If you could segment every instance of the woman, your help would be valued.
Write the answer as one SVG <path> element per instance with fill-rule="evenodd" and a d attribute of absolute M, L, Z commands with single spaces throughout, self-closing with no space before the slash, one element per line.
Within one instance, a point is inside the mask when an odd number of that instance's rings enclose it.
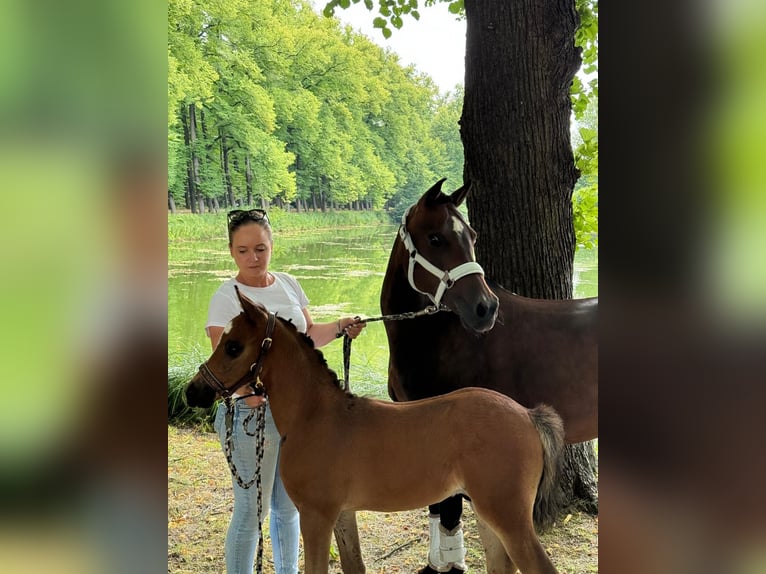
<path fill-rule="evenodd" d="M 309 301 L 297 280 L 289 274 L 268 270 L 273 248 L 272 231 L 265 210 L 232 210 L 228 215 L 229 250 L 239 270 L 237 275 L 223 284 L 211 298 L 206 329 L 214 350 L 228 322 L 240 313 L 241 308 L 234 288 L 235 284 L 243 294 L 283 318 L 291 320 L 298 330 L 310 336 L 317 348 L 325 345 L 344 333 L 355 339 L 366 325 L 349 316 L 327 323 L 314 323 L 307 308 Z M 285 492 L 278 470 L 280 438 L 267 403 L 263 397 L 250 396 L 236 401 L 233 425 L 233 461 L 241 478 L 248 480 L 254 475 L 256 464 L 256 440 L 246 434 L 242 421 L 256 408 L 265 408 L 266 427 L 261 472 L 263 515 L 271 509 L 270 529 L 276 574 L 298 574 L 299 520 L 297 510 Z M 252 574 L 258 538 L 257 488 L 243 489 L 232 476 L 234 492 L 234 508 L 225 543 L 226 570 L 228 574 Z M 223 446 L 225 438 L 225 409 L 219 407 L 214 425 Z M 248 430 L 252 433 L 256 429 L 253 422 Z"/>

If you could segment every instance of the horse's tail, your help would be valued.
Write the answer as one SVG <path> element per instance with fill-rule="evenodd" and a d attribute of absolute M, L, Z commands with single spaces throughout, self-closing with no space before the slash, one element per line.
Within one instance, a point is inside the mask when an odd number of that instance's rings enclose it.
<path fill-rule="evenodd" d="M 551 526 L 561 509 L 561 496 L 557 484 L 561 466 L 561 457 L 564 445 L 564 432 L 562 419 L 551 406 L 541 404 L 529 411 L 529 415 L 540 436 L 543 448 L 543 469 L 534 506 L 533 516 L 535 524 L 538 529 L 543 530 Z"/>

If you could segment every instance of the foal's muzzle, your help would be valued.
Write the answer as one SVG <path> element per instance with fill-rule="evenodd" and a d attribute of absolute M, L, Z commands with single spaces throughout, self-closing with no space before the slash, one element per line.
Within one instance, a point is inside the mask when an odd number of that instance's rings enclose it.
<path fill-rule="evenodd" d="M 211 406 L 215 400 L 216 396 L 216 392 L 202 380 L 198 374 L 191 379 L 186 388 L 185 395 L 186 401 L 188 406 L 206 408 Z"/>

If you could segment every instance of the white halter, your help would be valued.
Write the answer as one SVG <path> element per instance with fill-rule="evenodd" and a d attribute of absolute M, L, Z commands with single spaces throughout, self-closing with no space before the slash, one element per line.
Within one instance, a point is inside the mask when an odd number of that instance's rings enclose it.
<path fill-rule="evenodd" d="M 462 264 L 451 270 L 444 271 L 435 266 L 418 253 L 406 228 L 406 220 L 412 205 L 403 214 L 399 231 L 399 235 L 405 246 L 409 255 L 408 280 L 413 289 L 429 297 L 437 308 L 445 291 L 453 286 L 456 281 L 469 274 L 476 274 L 485 275 L 482 268 L 476 261 L 470 261 Z M 418 289 L 415 284 L 413 275 L 416 263 L 438 278 L 440 282 L 435 295 Z"/>

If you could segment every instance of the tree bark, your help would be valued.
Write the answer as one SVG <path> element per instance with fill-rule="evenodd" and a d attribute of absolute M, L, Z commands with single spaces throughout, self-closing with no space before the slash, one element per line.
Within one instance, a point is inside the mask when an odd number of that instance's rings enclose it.
<path fill-rule="evenodd" d="M 250 155 L 248 152 L 246 155 L 246 182 L 247 204 L 249 206 L 253 204 L 253 181 Z"/>
<path fill-rule="evenodd" d="M 168 193 L 168 206 L 171 213 L 172 214 L 176 214 L 177 210 L 175 202 L 173 195 L 169 192 Z"/>
<path fill-rule="evenodd" d="M 221 155 L 223 170 L 223 178 L 228 205 L 234 205 L 234 197 L 231 177 L 229 165 L 229 152 L 225 133 L 221 128 L 219 131 Z"/>
<path fill-rule="evenodd" d="M 334 533 L 339 552 L 342 570 L 346 574 L 365 574 L 366 570 L 361 554 L 356 517 L 355 511 L 343 511 L 339 516 L 334 529 Z"/>
<path fill-rule="evenodd" d="M 464 180 L 473 187 L 467 199 L 470 222 L 478 233 L 477 258 L 488 276 L 515 293 L 530 297 L 553 299 L 571 298 L 574 292 L 572 280 L 575 244 L 571 197 L 578 176 L 570 143 L 570 85 L 582 61 L 573 40 L 578 21 L 574 0 L 517 0 L 513 2 L 464 0 L 467 25 L 465 94 L 463 111 L 460 123 L 465 155 Z M 595 458 L 591 442 L 567 447 L 561 485 L 566 505 L 595 510 Z"/>
<path fill-rule="evenodd" d="M 199 159 L 196 150 L 197 133 L 196 122 L 196 107 L 194 103 L 192 103 L 183 109 L 189 113 L 182 113 L 182 119 L 184 127 L 185 144 L 190 151 L 190 158 L 187 167 L 188 177 L 187 186 L 189 207 L 193 213 L 205 213 L 198 209 L 199 193 Z"/>

